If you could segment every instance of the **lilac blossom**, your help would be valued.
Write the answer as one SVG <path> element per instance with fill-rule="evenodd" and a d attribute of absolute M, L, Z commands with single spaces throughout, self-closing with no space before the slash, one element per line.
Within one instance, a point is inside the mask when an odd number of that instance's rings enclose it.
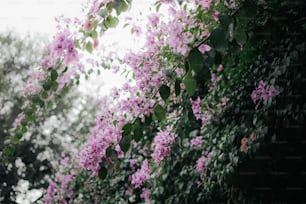
<path fill-rule="evenodd" d="M 198 171 L 200 173 L 206 173 L 204 172 L 208 169 L 207 168 L 208 163 L 212 157 L 212 154 L 210 153 L 205 152 L 197 161 L 196 166 L 196 171 Z"/>
<path fill-rule="evenodd" d="M 203 142 L 202 140 L 202 136 L 198 136 L 195 138 L 191 139 L 190 144 L 190 146 L 196 148 L 194 149 L 199 149 L 201 146 Z"/>
<path fill-rule="evenodd" d="M 262 99 L 266 101 L 267 100 L 276 96 L 280 93 L 273 85 L 270 85 L 269 88 L 267 88 L 266 83 L 262 81 L 260 81 L 258 87 L 253 90 L 251 94 L 251 97 L 254 103 L 256 104 L 256 102 L 262 98 Z"/>
<path fill-rule="evenodd" d="M 145 202 L 150 202 L 151 200 L 151 194 L 150 190 L 146 188 L 142 188 L 142 192 L 140 196 L 143 200 L 144 199 Z"/>
<path fill-rule="evenodd" d="M 175 138 L 175 134 L 173 133 L 171 133 L 172 129 L 172 128 L 169 126 L 168 125 L 165 131 L 161 131 L 156 135 L 152 144 L 153 153 L 151 155 L 154 161 L 158 164 L 166 157 L 170 155 L 171 151 L 171 146 L 174 142 Z"/>
<path fill-rule="evenodd" d="M 131 175 L 131 184 L 134 185 L 135 188 L 138 188 L 143 185 L 144 182 L 150 178 L 150 173 L 151 175 L 152 170 L 148 163 L 147 159 L 145 159 L 142 164 L 141 168 L 137 170 L 134 174 Z"/>

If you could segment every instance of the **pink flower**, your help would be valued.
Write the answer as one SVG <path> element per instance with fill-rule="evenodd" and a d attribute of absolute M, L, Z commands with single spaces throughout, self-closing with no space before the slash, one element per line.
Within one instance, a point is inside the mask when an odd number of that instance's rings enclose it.
<path fill-rule="evenodd" d="M 93 47 L 96 49 L 99 45 L 99 40 L 98 39 L 94 39 L 93 43 Z"/>
<path fill-rule="evenodd" d="M 130 160 L 130 167 L 133 168 L 137 162 L 137 159 L 134 159 Z"/>
<path fill-rule="evenodd" d="M 72 41 L 67 47 L 67 52 L 64 58 L 64 61 L 66 65 L 68 65 L 77 61 L 79 58 L 77 50 L 74 47 L 74 45 Z"/>
<path fill-rule="evenodd" d="M 191 98 L 190 100 L 192 107 L 193 113 L 197 120 L 202 119 L 202 115 L 201 104 L 201 100 L 199 96 L 194 102 Z"/>
<path fill-rule="evenodd" d="M 37 81 L 32 79 L 33 78 L 29 78 L 27 81 L 26 85 L 23 91 L 23 96 L 25 97 L 29 95 L 33 95 L 37 93 L 39 93 L 39 92 L 42 88 L 38 83 Z"/>
<path fill-rule="evenodd" d="M 228 103 L 229 99 L 230 98 L 224 97 L 222 99 L 221 97 L 222 106 L 224 106 Z"/>
<path fill-rule="evenodd" d="M 158 25 L 159 21 L 159 16 L 156 14 L 152 14 L 148 16 L 148 18 L 149 22 L 152 27 L 156 27 Z"/>
<path fill-rule="evenodd" d="M 224 65 L 220 64 L 217 69 L 218 72 L 221 72 L 223 70 L 223 66 Z"/>
<path fill-rule="evenodd" d="M 67 165 L 69 158 L 70 157 L 63 157 L 60 162 L 61 165 L 63 166 L 67 166 Z"/>
<path fill-rule="evenodd" d="M 174 52 L 184 55 L 191 49 L 187 46 L 191 38 L 192 40 L 192 34 L 189 32 L 183 32 L 184 30 L 185 24 L 179 21 L 174 21 L 170 23 L 166 29 L 169 34 L 169 36 L 167 40 L 168 45 L 174 50 Z"/>
<path fill-rule="evenodd" d="M 256 104 L 256 103 L 260 98 L 260 94 L 257 90 L 253 90 L 252 95 L 251 93 L 251 97 L 254 103 Z"/>
<path fill-rule="evenodd" d="M 73 175 L 69 174 L 62 174 L 64 175 L 59 175 L 59 179 L 61 182 L 61 188 L 63 189 L 67 188 L 67 186 L 73 179 Z"/>
<path fill-rule="evenodd" d="M 87 19 L 83 26 L 84 31 L 89 31 L 92 27 L 92 23 L 93 25 L 92 21 L 88 19 L 88 21 Z"/>
<path fill-rule="evenodd" d="M 23 113 L 21 114 L 19 114 L 17 118 L 14 120 L 13 125 L 15 127 L 19 125 L 21 125 L 22 120 L 25 118 L 25 114 Z"/>
<path fill-rule="evenodd" d="M 207 166 L 206 161 L 206 157 L 204 156 L 202 156 L 197 160 L 196 169 L 199 173 L 202 173 L 206 170 Z"/>
<path fill-rule="evenodd" d="M 106 149 L 104 145 L 100 143 L 95 143 L 94 141 L 91 145 L 86 148 L 83 149 L 80 154 L 80 161 L 79 161 L 82 168 L 90 170 L 92 170 L 93 174 L 94 175 L 98 175 L 99 169 L 100 168 L 99 165 L 100 162 L 102 157 L 105 157 L 105 153 Z M 105 149 L 103 152 L 104 147 Z"/>
<path fill-rule="evenodd" d="M 218 11 L 214 10 L 212 14 L 214 20 L 217 21 L 219 20 L 219 15 L 220 13 Z"/>
<path fill-rule="evenodd" d="M 195 0 L 196 3 L 200 5 L 203 10 L 209 10 L 212 0 Z"/>
<path fill-rule="evenodd" d="M 114 0 L 103 0 L 102 3 L 103 1 L 104 5 L 107 5 L 109 3 L 114 2 Z"/>
<path fill-rule="evenodd" d="M 150 175 L 152 171 L 151 168 L 148 163 L 147 159 L 145 159 L 142 164 L 141 168 L 136 171 L 135 173 L 131 175 L 131 184 L 134 185 L 135 188 L 139 188 L 144 182 L 150 178 Z"/>
<path fill-rule="evenodd" d="M 52 180 L 49 184 L 47 191 L 47 196 L 48 194 L 51 198 L 53 196 L 56 186 L 56 185 Z"/>
<path fill-rule="evenodd" d="M 268 97 L 271 98 L 276 96 L 280 93 L 277 89 L 276 90 L 274 86 L 270 86 L 268 93 Z"/>
<path fill-rule="evenodd" d="M 199 51 L 203 54 L 206 52 L 211 50 L 211 47 L 210 46 L 205 44 L 201 44 L 198 48 Z"/>
<path fill-rule="evenodd" d="M 261 97 L 263 100 L 267 100 L 273 97 L 274 97 L 280 93 L 273 85 L 270 86 L 268 90 L 267 91 L 266 84 L 266 83 L 262 81 L 260 81 L 258 87 L 253 90 L 251 94 L 251 97 L 254 103 L 256 103 Z"/>
<path fill-rule="evenodd" d="M 45 204 L 51 204 L 53 203 L 52 200 L 54 196 L 56 189 L 57 186 L 56 185 L 52 180 L 49 184 L 47 191 L 47 195 L 43 198 L 45 199 L 43 199 Z"/>
<path fill-rule="evenodd" d="M 262 81 L 262 79 L 259 83 L 258 88 L 257 87 L 258 91 L 260 91 L 261 92 L 265 90 L 265 86 L 266 86 L 265 82 Z"/>
<path fill-rule="evenodd" d="M 199 136 L 195 138 L 193 138 L 190 142 L 190 146 L 196 148 L 194 149 L 199 149 L 201 147 L 202 143 L 203 143 L 202 138 L 203 137 Z"/>
<path fill-rule="evenodd" d="M 136 33 L 134 34 L 138 37 L 142 34 L 142 30 L 140 26 L 134 25 L 133 25 L 132 29 L 132 33 Z"/>
<path fill-rule="evenodd" d="M 42 60 L 41 65 L 43 68 L 48 68 L 53 66 L 54 64 L 53 65 L 52 60 L 50 56 L 47 56 Z"/>
<path fill-rule="evenodd" d="M 170 126 L 167 126 L 166 130 L 165 131 L 161 131 L 156 135 L 152 144 L 153 153 L 151 155 L 155 162 L 158 164 L 166 157 L 170 155 L 171 151 L 171 146 L 174 142 L 175 138 L 175 134 L 170 132 L 172 131 L 172 128 Z"/>
<path fill-rule="evenodd" d="M 92 12 L 90 13 L 94 13 L 97 14 L 99 11 L 99 7 L 101 2 L 97 0 L 94 0 L 94 1 L 90 10 Z"/>
<path fill-rule="evenodd" d="M 117 144 L 115 148 L 116 153 L 117 151 L 118 158 L 123 158 L 124 156 L 124 152 L 121 150 L 120 145 Z"/>
<path fill-rule="evenodd" d="M 144 199 L 145 202 L 150 202 L 151 200 L 151 194 L 150 190 L 146 188 L 142 188 L 142 192 L 140 196 L 140 197 Z"/>
<path fill-rule="evenodd" d="M 205 173 L 206 169 L 207 169 L 207 165 L 210 160 L 212 157 L 211 153 L 205 152 L 197 161 L 196 166 L 196 170 L 200 173 Z"/>
<path fill-rule="evenodd" d="M 172 3 L 174 1 L 172 0 L 159 0 L 163 3 Z"/>

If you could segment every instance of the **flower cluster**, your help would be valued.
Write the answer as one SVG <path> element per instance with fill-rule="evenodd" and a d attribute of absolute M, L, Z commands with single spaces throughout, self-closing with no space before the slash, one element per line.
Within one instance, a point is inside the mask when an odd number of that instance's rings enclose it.
<path fill-rule="evenodd" d="M 190 99 L 191 104 L 193 113 L 197 120 L 202 120 L 202 122 L 205 122 L 209 120 L 211 114 L 210 111 L 212 110 L 206 111 L 202 111 L 202 106 L 201 102 L 202 104 L 200 97 L 199 97 L 195 100 Z"/>
<path fill-rule="evenodd" d="M 47 193 L 44 198 L 44 203 L 47 204 L 51 204 L 55 202 L 53 201 L 57 201 L 59 203 L 63 203 L 67 204 L 72 203 L 73 192 L 74 191 L 70 189 L 69 185 L 74 178 L 75 177 L 71 174 L 58 174 L 55 179 L 56 182 L 52 181 L 49 184 L 47 191 Z M 56 184 L 59 183 L 60 185 Z"/>
<path fill-rule="evenodd" d="M 196 138 L 191 139 L 190 144 L 190 146 L 196 149 L 200 149 L 200 148 L 203 143 L 202 137 L 201 136 L 197 136 Z"/>
<path fill-rule="evenodd" d="M 200 173 L 206 173 L 204 172 L 208 169 L 207 168 L 208 163 L 212 157 L 212 154 L 210 153 L 205 152 L 197 161 L 196 164 L 196 171 L 198 171 Z"/>
<path fill-rule="evenodd" d="M 144 189 L 143 187 L 142 192 L 140 196 L 143 200 L 144 199 L 145 202 L 150 202 L 151 200 L 151 193 L 149 189 L 145 188 Z"/>
<path fill-rule="evenodd" d="M 150 173 L 151 175 L 152 170 L 148 163 L 148 161 L 149 160 L 145 159 L 142 164 L 141 168 L 137 170 L 134 174 L 132 174 L 130 178 L 131 180 L 131 184 L 134 185 L 135 188 L 138 188 L 143 185 L 144 182 L 150 178 Z"/>
<path fill-rule="evenodd" d="M 244 136 L 241 140 L 241 144 L 240 149 L 241 152 L 247 153 L 248 149 L 247 143 L 248 141 L 249 140 L 245 137 Z"/>
<path fill-rule="evenodd" d="M 122 132 L 121 128 L 128 122 L 128 119 L 137 117 L 141 115 L 148 115 L 152 113 L 153 109 L 154 101 L 146 98 L 139 92 L 133 92 L 138 89 L 129 85 L 124 86 L 124 90 L 128 93 L 129 97 L 127 98 L 120 98 L 120 95 L 115 92 L 114 95 L 114 100 L 118 102 L 114 104 L 114 101 L 104 100 L 101 104 L 101 108 L 107 110 L 100 114 L 96 121 L 96 125 L 91 129 L 90 134 L 88 140 L 88 145 L 81 150 L 80 157 L 80 165 L 84 168 L 92 171 L 93 175 L 97 175 L 99 170 L 99 164 L 102 158 L 106 158 L 106 149 L 111 146 L 116 146 L 116 150 L 122 158 L 123 154 L 118 145 L 122 137 Z"/>
<path fill-rule="evenodd" d="M 41 64 L 42 66 L 46 68 L 53 67 L 57 61 L 58 60 L 63 57 L 65 65 L 69 65 L 73 63 L 78 61 L 79 57 L 78 52 L 75 47 L 74 45 L 74 41 L 72 38 L 72 36 L 68 30 L 64 30 L 56 35 L 54 39 L 54 42 L 48 46 L 47 51 L 50 53 L 43 60 Z"/>
<path fill-rule="evenodd" d="M 38 71 L 40 72 L 36 72 L 32 73 L 30 77 L 27 81 L 26 85 L 23 90 L 23 96 L 26 97 L 26 96 L 35 94 L 39 92 L 42 88 L 40 84 L 39 85 L 39 81 L 42 81 L 45 77 L 46 74 L 44 72 Z"/>
<path fill-rule="evenodd" d="M 154 161 L 158 164 L 166 157 L 170 155 L 171 151 L 171 146 L 174 142 L 176 134 L 172 133 L 171 134 L 172 128 L 169 126 L 168 125 L 165 131 L 161 131 L 156 135 L 152 144 L 153 153 L 151 155 Z"/>
<path fill-rule="evenodd" d="M 266 83 L 262 81 L 260 81 L 258 87 L 252 92 L 251 97 L 254 103 L 255 103 L 260 99 L 267 100 L 276 96 L 280 93 L 279 90 L 278 90 L 272 85 L 268 87 L 266 87 Z"/>
<path fill-rule="evenodd" d="M 14 120 L 13 125 L 15 127 L 21 125 L 21 122 L 25 119 L 25 115 L 26 114 L 22 113 L 20 114 L 19 114 L 17 118 Z"/>

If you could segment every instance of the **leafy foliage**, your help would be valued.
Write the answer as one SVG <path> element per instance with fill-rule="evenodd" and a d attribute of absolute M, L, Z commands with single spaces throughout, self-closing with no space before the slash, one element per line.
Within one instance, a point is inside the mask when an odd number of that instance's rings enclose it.
<path fill-rule="evenodd" d="M 226 0 L 209 4 L 194 0 L 194 8 L 190 9 L 186 2 L 178 1 L 178 10 L 170 9 L 173 19 L 166 23 L 160 22 L 153 15 L 151 22 L 156 30 L 154 38 L 148 42 L 149 46 L 140 53 L 131 53 L 124 62 L 132 68 L 136 86 L 122 88 L 128 93 L 123 98 L 114 93 L 96 125 L 91 131 L 87 145 L 81 150 L 80 159 L 81 170 L 72 157 L 68 165 L 64 165 L 61 177 L 56 177 L 59 188 L 49 185 L 46 203 L 59 202 L 65 200 L 90 203 L 106 202 L 111 203 L 138 203 L 142 201 L 160 203 L 208 203 L 215 201 L 247 202 L 246 198 L 237 197 L 233 179 L 238 166 L 243 162 L 252 157 L 269 136 L 273 135 L 273 128 L 289 118 L 304 123 L 305 104 L 299 105 L 286 101 L 286 97 L 294 93 L 294 89 L 303 76 L 300 72 L 300 67 L 306 65 L 302 57 L 305 53 L 305 44 L 300 36 L 305 37 L 305 26 L 303 20 L 303 10 L 306 4 L 298 0 L 295 5 L 288 2 L 247 0 L 234 2 Z M 118 19 L 113 16 L 112 9 L 119 15 L 121 11 L 125 11 L 129 2 L 117 0 L 112 2 L 102 3 L 97 7 L 99 17 L 91 14 L 84 29 L 85 40 L 81 41 L 88 52 L 93 52 L 93 47 L 89 38 L 96 39 L 96 35 L 85 35 L 90 29 L 104 31 L 117 25 Z M 36 113 L 38 101 L 43 101 L 41 107 L 45 106 L 46 98 L 55 91 L 57 85 L 53 82 L 62 74 L 52 67 L 44 81 L 43 90 L 31 99 L 34 105 L 24 109 L 26 120 L 14 131 L 16 140 L 26 131 L 27 123 Z M 7 146 L 3 153 L 10 155 L 12 146 Z M 164 1 L 159 1 L 156 3 L 157 11 Z M 293 36 L 284 33 L 300 33 Z M 56 64 L 55 68 L 60 68 L 62 64 Z M 159 22 L 162 30 L 157 30 Z M 285 14 L 286 19 L 278 17 Z M 92 170 L 91 174 L 85 170 Z M 148 195 L 148 188 L 152 194 Z M 293 111 L 292 106 L 298 111 Z"/>

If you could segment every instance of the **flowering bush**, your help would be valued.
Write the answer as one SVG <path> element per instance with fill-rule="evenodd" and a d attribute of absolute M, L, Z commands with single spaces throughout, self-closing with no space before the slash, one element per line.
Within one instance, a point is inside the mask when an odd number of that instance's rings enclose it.
<path fill-rule="evenodd" d="M 192 1 L 156 1 L 156 13 L 150 14 L 144 28 L 134 24 L 131 30 L 138 36 L 145 34 L 145 41 L 143 49 L 129 53 L 120 61 L 133 72 L 133 82 L 114 89 L 112 96 L 107 100 L 103 100 L 101 111 L 96 120 L 96 124 L 90 131 L 87 142 L 80 150 L 80 154 L 73 157 L 61 176 L 56 178 L 57 185 L 52 184 L 45 199 L 45 203 L 102 203 L 138 202 L 185 203 L 199 203 L 226 196 L 230 197 L 230 179 L 239 163 L 247 156 L 251 156 L 258 148 L 260 143 L 268 132 L 269 110 L 277 107 L 277 99 L 288 90 L 280 86 L 281 79 L 291 78 L 293 70 L 288 69 L 290 61 L 281 72 L 277 66 L 262 69 L 268 44 L 264 36 L 256 35 L 256 30 L 268 28 L 267 20 L 272 19 L 268 8 L 279 8 L 274 2 L 240 1 Z M 108 28 L 113 27 L 119 22 L 114 12 L 118 15 L 128 7 L 128 2 L 124 0 L 100 1 L 95 0 L 90 3 L 88 15 L 81 31 L 83 38 L 72 43 L 69 32 L 60 33 L 48 50 L 46 71 L 43 87 L 30 94 L 31 106 L 30 111 L 26 110 L 20 125 L 16 127 L 16 134 L 30 117 L 34 115 L 37 105 L 42 108 L 52 94 L 60 95 L 61 89 L 70 83 L 70 79 L 82 71 L 77 47 L 83 48 L 91 53 L 97 42 L 97 30 L 102 33 Z M 169 16 L 164 17 L 158 13 L 160 7 L 167 7 Z M 279 54 L 275 61 L 284 56 Z M 258 102 L 262 97 L 263 103 Z"/>

